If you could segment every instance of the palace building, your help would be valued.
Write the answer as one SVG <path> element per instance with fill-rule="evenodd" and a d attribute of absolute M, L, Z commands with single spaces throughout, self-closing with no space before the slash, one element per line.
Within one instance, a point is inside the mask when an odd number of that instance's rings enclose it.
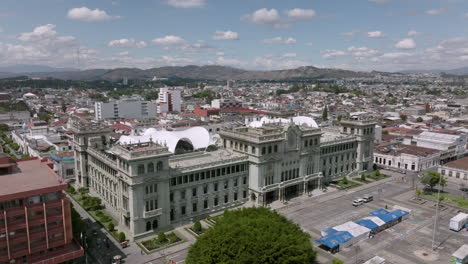
<path fill-rule="evenodd" d="M 265 122 L 261 125 L 234 127 L 223 129 L 218 132 L 221 139 L 216 147 L 210 146 L 209 134 L 197 128 L 188 133 L 181 132 L 163 133 L 149 129 L 140 136 L 126 137 L 117 142 L 110 142 L 111 129 L 98 124 L 82 124 L 72 119 L 69 124 L 74 134 L 74 144 L 77 186 L 89 188 L 90 194 L 101 198 L 107 209 L 132 238 L 137 239 L 165 229 L 189 222 L 219 211 L 249 203 L 259 206 L 264 206 L 275 201 L 282 201 L 308 193 L 338 178 L 355 175 L 373 167 L 374 120 L 368 119 L 341 120 L 341 127 L 319 128 L 315 123 L 297 119 L 285 122 L 281 120 Z"/>

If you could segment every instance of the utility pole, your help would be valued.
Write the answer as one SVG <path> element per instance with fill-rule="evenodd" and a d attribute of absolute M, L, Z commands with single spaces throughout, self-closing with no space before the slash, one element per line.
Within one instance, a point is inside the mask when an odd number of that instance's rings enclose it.
<path fill-rule="evenodd" d="M 436 213 L 434 223 L 433 233 L 432 242 L 432 250 L 435 251 L 436 249 L 435 244 L 435 240 L 437 229 L 437 223 L 439 210 L 440 200 L 440 194 L 441 184 L 441 180 L 443 176 L 441 174 L 439 177 L 439 185 L 437 199 Z"/>

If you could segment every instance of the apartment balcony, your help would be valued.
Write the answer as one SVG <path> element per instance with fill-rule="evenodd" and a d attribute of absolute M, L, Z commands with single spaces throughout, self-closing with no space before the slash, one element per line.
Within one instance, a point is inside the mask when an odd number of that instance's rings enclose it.
<path fill-rule="evenodd" d="M 18 248 L 11 250 L 11 258 L 18 258 L 29 254 L 29 250 L 28 250 L 27 246 L 23 246 L 25 247 Z"/>
<path fill-rule="evenodd" d="M 144 219 L 162 215 L 162 208 L 158 208 L 158 209 L 152 211 L 144 212 L 143 217 Z"/>

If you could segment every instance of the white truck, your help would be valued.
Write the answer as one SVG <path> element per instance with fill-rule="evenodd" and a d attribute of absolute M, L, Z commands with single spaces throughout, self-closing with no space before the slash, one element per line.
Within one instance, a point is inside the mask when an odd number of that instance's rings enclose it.
<path fill-rule="evenodd" d="M 450 219 L 449 225 L 449 229 L 457 232 L 463 229 L 468 223 L 468 214 L 464 213 L 460 213 Z"/>

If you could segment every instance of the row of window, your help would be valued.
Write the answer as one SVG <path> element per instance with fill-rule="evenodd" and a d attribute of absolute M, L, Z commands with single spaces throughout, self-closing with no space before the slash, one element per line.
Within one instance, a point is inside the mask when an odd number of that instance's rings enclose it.
<path fill-rule="evenodd" d="M 145 165 L 143 164 L 138 165 L 137 169 L 137 173 L 140 174 L 151 173 L 155 172 L 155 166 L 153 162 L 151 162 L 146 165 L 146 169 L 145 170 Z M 156 165 L 156 171 L 162 171 L 163 169 L 163 163 L 162 161 L 158 161 Z"/>
<path fill-rule="evenodd" d="M 322 147 L 321 150 L 321 154 L 328 154 L 333 153 L 339 151 L 348 150 L 357 147 L 357 143 L 356 143 L 352 142 L 354 143 L 350 143 L 335 145 L 327 147 Z"/>
<path fill-rule="evenodd" d="M 157 185 L 156 183 L 154 184 L 146 185 L 145 188 L 145 194 L 149 194 L 156 193 L 157 191 Z"/>
<path fill-rule="evenodd" d="M 195 187 L 191 189 L 191 194 L 193 197 L 197 196 L 198 192 L 198 188 L 196 187 Z M 213 183 L 213 191 L 216 192 L 219 190 L 218 185 L 219 187 L 218 182 L 214 182 L 216 183 Z M 180 199 L 185 199 L 186 197 L 186 191 L 181 189 L 180 194 L 181 195 Z M 229 188 L 229 183 L 228 181 L 224 181 L 223 184 L 223 189 L 225 190 Z M 208 185 L 204 185 L 203 188 L 203 194 L 207 194 L 208 192 Z M 238 185 L 238 179 L 233 179 L 233 187 L 237 187 Z M 174 198 L 174 193 L 172 192 L 170 192 L 170 201 L 173 202 Z M 242 181 L 244 185 L 247 184 L 247 178 L 245 175 L 242 180 Z"/>
<path fill-rule="evenodd" d="M 336 167 L 335 167 L 333 171 L 331 168 L 327 171 L 326 170 L 322 171 L 322 173 L 324 177 L 328 177 L 331 176 L 336 175 L 339 173 L 347 172 L 356 168 L 356 163 L 352 163 L 351 166 L 348 164 L 345 166 L 340 166 L 340 168 Z M 333 172 L 334 170 L 334 174 L 332 174 Z"/>
<path fill-rule="evenodd" d="M 335 164 L 336 163 L 341 159 L 342 163 L 345 159 L 345 154 L 340 154 L 342 155 L 337 155 L 333 157 L 329 157 L 328 159 L 328 163 L 331 164 L 334 162 L 332 161 L 335 160 Z M 354 160 L 357 156 L 357 153 L 355 152 L 352 153 L 352 157 L 349 152 L 347 153 L 346 154 L 346 161 L 349 161 L 350 159 L 350 155 Z M 322 161 L 323 166 L 326 166 L 327 164 L 327 158 L 323 158 Z"/>
<path fill-rule="evenodd" d="M 304 140 L 304 147 L 312 146 L 316 145 L 314 146 L 318 145 L 318 138 L 314 138 L 316 139 L 309 139 Z"/>
<path fill-rule="evenodd" d="M 281 172 L 281 182 L 293 179 L 299 178 L 299 168 L 298 168 L 290 170 Z"/>
<path fill-rule="evenodd" d="M 158 209 L 158 201 L 157 199 L 153 199 L 151 200 L 146 200 L 145 203 L 145 212 L 153 211 L 154 210 Z"/>
<path fill-rule="evenodd" d="M 184 216 L 187 214 L 186 209 L 186 205 L 182 205 L 181 207 L 180 205 L 180 215 Z M 198 212 L 198 204 L 199 203 L 196 202 L 192 203 L 192 213 L 194 213 Z M 220 205 L 218 196 L 217 196 L 213 198 L 213 206 L 215 207 Z M 206 200 L 203 200 L 203 210 L 205 210 L 209 208 L 209 203 L 208 199 L 204 199 Z M 172 208 L 170 214 L 171 220 L 172 222 L 175 218 L 175 212 L 174 208 Z M 223 199 L 224 203 L 225 204 L 229 203 L 229 195 L 225 194 Z M 238 201 L 238 194 L 236 191 L 233 196 L 233 198 L 232 202 Z M 244 190 L 242 195 L 243 199 L 247 198 L 247 192 L 248 191 Z"/>
<path fill-rule="evenodd" d="M 453 173 L 453 171 L 449 170 L 448 172 L 448 176 L 451 177 L 453 177 L 455 174 L 455 178 L 459 179 L 460 177 L 461 179 L 461 173 L 459 172 Z M 468 180 L 468 174 L 466 173 L 464 173 L 463 178 L 464 180 Z M 446 171 L 445 170 L 441 170 L 441 174 L 445 176 L 446 175 Z"/>
<path fill-rule="evenodd" d="M 374 130 L 372 129 L 374 128 L 370 127 L 368 128 L 364 128 L 363 131 L 363 135 L 368 135 L 372 134 Z M 355 134 L 355 128 L 353 127 L 350 128 L 350 133 L 353 134 Z M 348 127 L 344 127 L 343 129 L 344 133 L 347 133 Z"/>
<path fill-rule="evenodd" d="M 194 182 L 202 181 L 206 179 L 210 179 L 210 178 L 222 176 L 245 171 L 248 169 L 246 164 L 239 164 L 241 165 L 236 165 L 220 168 L 204 171 L 176 177 L 172 178 L 171 179 L 170 185 L 173 186 L 189 183 Z"/>

